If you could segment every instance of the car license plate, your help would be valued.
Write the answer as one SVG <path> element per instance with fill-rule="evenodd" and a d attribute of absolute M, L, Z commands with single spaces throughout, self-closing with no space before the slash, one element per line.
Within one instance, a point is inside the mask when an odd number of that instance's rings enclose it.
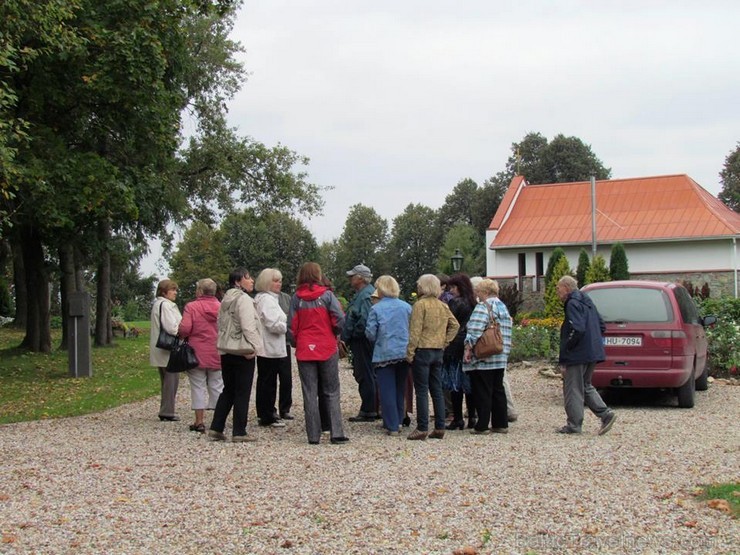
<path fill-rule="evenodd" d="M 642 346 L 642 337 L 638 336 L 609 336 L 604 338 L 604 344 L 607 346 L 617 346 L 634 347 L 638 347 Z"/>

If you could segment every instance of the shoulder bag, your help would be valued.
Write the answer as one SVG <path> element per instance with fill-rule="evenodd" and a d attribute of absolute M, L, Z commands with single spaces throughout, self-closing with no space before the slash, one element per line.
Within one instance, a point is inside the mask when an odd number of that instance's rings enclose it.
<path fill-rule="evenodd" d="M 167 332 L 164 328 L 162 324 L 162 309 L 164 302 L 160 303 L 159 314 L 159 319 L 160 329 L 158 337 L 155 347 L 166 350 L 171 351 L 175 348 L 178 342 L 178 337 Z"/>
<path fill-rule="evenodd" d="M 183 341 L 178 341 L 176 347 L 171 351 L 168 363 L 165 370 L 172 373 L 183 372 L 199 366 L 199 362 L 194 350 L 189 344 L 188 340 L 186 339 Z"/>
<path fill-rule="evenodd" d="M 475 357 L 479 359 L 484 359 L 503 352 L 504 345 L 499 323 L 495 317 L 489 303 L 484 300 L 489 316 L 489 322 L 485 330 L 476 343 L 473 350 Z"/>
<path fill-rule="evenodd" d="M 219 330 L 217 344 L 217 349 L 221 352 L 236 355 L 247 355 L 252 354 L 256 351 L 253 346 L 244 336 L 241 326 L 236 317 L 235 310 L 230 310 L 224 315 L 226 316 L 224 324 L 219 326 Z"/>

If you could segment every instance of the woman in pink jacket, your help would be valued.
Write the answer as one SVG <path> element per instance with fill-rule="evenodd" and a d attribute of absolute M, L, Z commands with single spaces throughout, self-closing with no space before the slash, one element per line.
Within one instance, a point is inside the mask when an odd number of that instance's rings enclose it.
<path fill-rule="evenodd" d="M 211 279 L 207 278 L 197 281 L 195 293 L 196 299 L 185 306 L 178 332 L 179 337 L 187 338 L 199 361 L 199 366 L 188 371 L 191 393 L 191 406 L 195 413 L 195 422 L 190 426 L 190 430 L 205 433 L 204 415 L 205 409 L 213 410 L 223 389 L 223 385 L 220 356 L 216 349 L 218 331 L 217 320 L 220 304 L 216 296 L 217 284 Z"/>

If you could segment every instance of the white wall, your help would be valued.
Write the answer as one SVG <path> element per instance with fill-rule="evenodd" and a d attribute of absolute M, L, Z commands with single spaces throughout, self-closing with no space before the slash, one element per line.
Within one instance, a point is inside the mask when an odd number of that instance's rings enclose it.
<path fill-rule="evenodd" d="M 738 257 L 735 251 L 736 247 L 729 238 L 718 241 L 707 241 L 624 244 L 630 272 L 640 273 L 647 272 L 678 272 L 711 270 L 732 271 L 737 264 Z M 543 252 L 545 270 L 553 248 L 508 249 L 496 251 L 487 249 L 487 275 L 498 277 L 518 276 L 518 255 L 522 252 L 526 253 L 527 275 L 535 275 L 535 253 Z M 577 267 L 581 246 L 563 248 L 573 271 Z M 597 254 L 603 255 L 608 267 L 612 244 L 597 247 Z M 486 237 L 487 245 L 490 245 L 495 234 L 489 231 Z M 591 245 L 584 245 L 589 255 L 591 254 Z"/>

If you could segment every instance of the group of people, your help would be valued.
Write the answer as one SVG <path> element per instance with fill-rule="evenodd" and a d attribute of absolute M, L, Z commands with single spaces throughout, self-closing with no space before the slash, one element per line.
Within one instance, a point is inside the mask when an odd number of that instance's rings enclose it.
<path fill-rule="evenodd" d="M 247 429 L 250 396 L 256 367 L 257 376 L 256 405 L 259 426 L 282 427 L 292 418 L 291 345 L 295 351 L 302 392 L 307 443 L 319 444 L 322 433 L 328 433 L 332 444 L 347 443 L 340 403 L 339 352 L 351 350 L 353 374 L 358 386 L 360 405 L 357 415 L 349 418 L 350 422 L 377 422 L 391 436 L 400 435 L 403 425 L 410 425 L 414 396 L 416 401 L 416 425 L 406 438 L 410 440 L 442 439 L 447 430 L 464 429 L 463 399 L 467 405 L 468 427 L 473 434 L 507 433 L 509 424 L 518 418 L 505 372 L 512 339 L 512 320 L 494 279 L 473 278 L 459 272 L 451 277 L 423 274 L 416 283 L 417 301 L 412 305 L 399 298 L 400 286 L 390 274 L 378 277 L 373 286 L 371 269 L 361 263 L 346 273 L 355 294 L 345 313 L 318 263 L 306 262 L 299 270 L 296 291 L 292 297 L 281 291 L 282 274 L 273 268 L 262 270 L 255 281 L 246 269 L 239 268 L 230 273 L 228 290 L 219 301 L 216 282 L 204 278 L 197 283 L 196 299 L 185 306 L 182 317 L 175 303 L 178 285 L 170 280 L 160 281 L 151 314 L 151 364 L 159 368 L 161 383 L 160 421 L 177 421 L 174 404 L 180 375 L 166 371 L 169 352 L 155 346 L 160 329 L 188 340 L 197 355 L 199 367 L 188 371 L 195 420 L 189 429 L 206 434 L 214 441 L 224 441 L 227 416 L 232 413 L 232 442 L 255 441 Z M 558 283 L 558 293 L 565 304 L 566 316 L 561 329 L 560 360 L 564 375 L 564 393 L 567 422 L 560 433 L 581 433 L 584 403 L 603 421 L 599 434 L 608 432 L 616 418 L 589 382 L 596 363 L 603 359 L 603 322 L 589 299 L 568 275 Z M 493 318 L 498 321 L 503 341 L 503 352 L 479 359 L 473 349 Z M 235 334 L 246 347 L 231 350 L 228 334 Z M 206 431 L 205 410 L 213 410 L 213 417 Z M 434 410 L 430 429 L 429 397 Z"/>

